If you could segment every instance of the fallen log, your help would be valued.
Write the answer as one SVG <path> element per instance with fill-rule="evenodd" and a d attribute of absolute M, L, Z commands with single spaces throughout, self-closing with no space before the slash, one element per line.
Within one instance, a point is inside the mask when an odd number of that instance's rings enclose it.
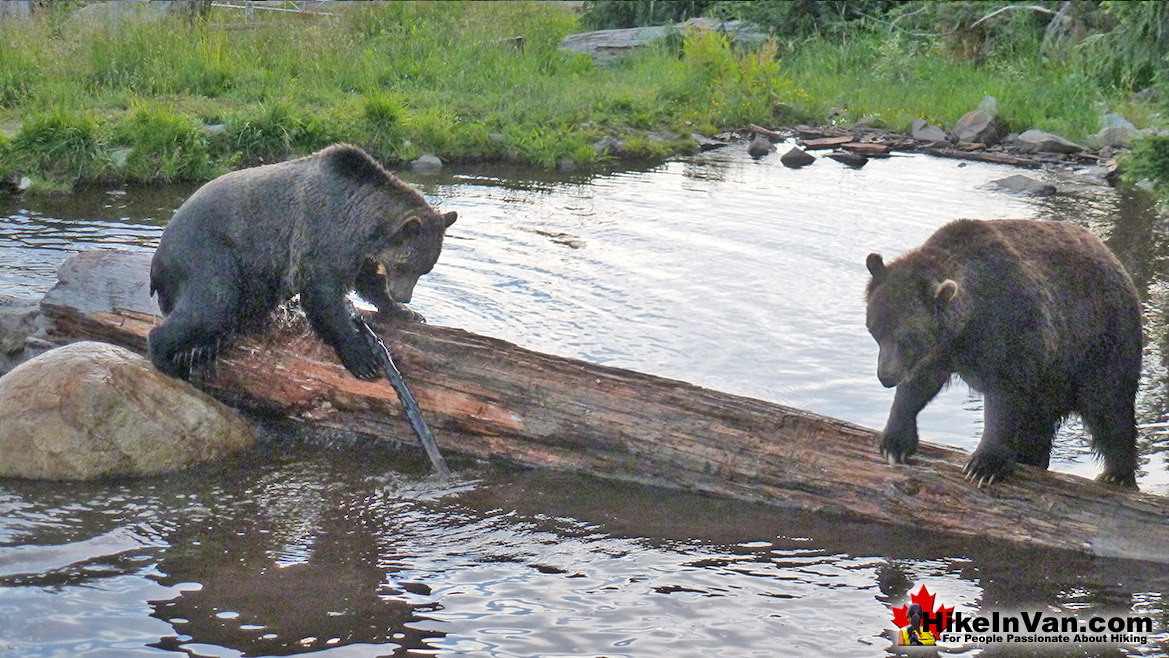
<path fill-rule="evenodd" d="M 676 488 L 911 527 L 918 533 L 939 532 L 1085 552 L 1101 556 L 1169 562 L 1169 498 L 1122 490 L 1074 476 L 1020 467 L 1009 480 L 980 490 L 964 480 L 960 469 L 969 455 L 955 449 L 923 443 L 914 465 L 890 467 L 879 457 L 873 430 L 781 405 L 713 391 L 674 380 L 537 353 L 502 341 L 442 326 L 372 322 L 385 339 L 444 451 Z M 278 323 L 260 336 L 240 338 L 222 352 L 219 364 L 204 374 L 200 386 L 233 405 L 299 419 L 312 426 L 372 435 L 412 446 L 415 441 L 393 390 L 385 381 L 360 381 L 348 374 L 329 349 L 301 327 Z M 146 335 L 159 318 L 147 291 L 148 254 L 103 251 L 78 254 L 61 267 L 58 285 L 41 300 L 49 337 L 55 341 L 102 340 L 144 351 Z"/>

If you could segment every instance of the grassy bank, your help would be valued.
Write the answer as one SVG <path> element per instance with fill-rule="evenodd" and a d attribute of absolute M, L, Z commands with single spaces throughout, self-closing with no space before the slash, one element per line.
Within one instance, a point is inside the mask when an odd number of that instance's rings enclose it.
<path fill-rule="evenodd" d="M 576 15 L 561 7 L 523 3 L 394 3 L 374 7 L 354 4 L 333 17 L 264 16 L 248 29 L 225 29 L 229 10 L 216 10 L 208 21 L 190 22 L 179 17 L 152 21 L 84 22 L 74 13 L 50 12 L 26 21 L 0 22 L 0 39 L 10 46 L 0 50 L 0 116 L 6 129 L 3 164 L 10 174 L 30 173 L 65 184 L 111 179 L 138 181 L 208 178 L 221 171 L 311 151 L 338 140 L 360 144 L 385 161 L 399 164 L 427 151 L 448 160 L 498 158 L 553 167 L 564 158 L 586 167 L 605 157 L 592 146 L 603 137 L 627 138 L 625 151 L 648 158 L 660 158 L 692 148 L 689 134 L 750 121 L 767 121 L 788 92 L 773 49 L 735 54 L 719 35 L 696 36 L 683 44 L 665 45 L 615 67 L 600 70 L 588 57 L 558 52 L 560 38 L 578 29 Z M 649 137 L 669 130 L 664 140 Z"/>
<path fill-rule="evenodd" d="M 239 11 L 216 8 L 208 19 L 86 20 L 75 7 L 41 12 L 28 20 L 0 21 L 0 156 L 0 175 L 34 175 L 52 187 L 103 181 L 202 180 L 234 168 L 306 153 L 338 140 L 360 144 L 391 165 L 431 152 L 447 160 L 498 159 L 550 167 L 569 161 L 587 168 L 611 156 L 594 146 L 606 136 L 623 139 L 624 156 L 658 159 L 691 150 L 691 132 L 713 133 L 750 122 L 776 126 L 801 121 L 824 123 L 831 108 L 848 108 L 845 117 L 876 116 L 890 129 L 906 129 L 913 118 L 922 116 L 946 127 L 988 93 L 995 95 L 1007 129 L 1042 128 L 1076 139 L 1097 131 L 1102 113 L 1120 110 L 1139 126 L 1158 121 L 1149 104 L 1129 101 L 1127 92 L 1087 80 L 1066 60 L 1025 54 L 965 62 L 926 41 L 894 38 L 875 31 L 843 39 L 825 37 L 773 42 L 750 50 L 738 50 L 719 35 L 694 33 L 645 50 L 613 66 L 599 69 L 587 56 L 562 53 L 556 47 L 564 35 L 587 28 L 570 9 L 545 3 L 502 2 L 335 4 L 335 17 L 307 17 L 271 12 L 243 28 Z"/>

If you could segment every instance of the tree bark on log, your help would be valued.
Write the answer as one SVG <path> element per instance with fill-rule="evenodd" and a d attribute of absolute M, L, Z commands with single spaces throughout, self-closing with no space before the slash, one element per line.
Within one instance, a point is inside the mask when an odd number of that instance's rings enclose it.
<path fill-rule="evenodd" d="M 923 443 L 914 464 L 891 467 L 879 456 L 874 430 L 777 404 L 718 392 L 674 380 L 537 353 L 502 341 L 450 328 L 418 324 L 391 324 L 375 320 L 371 324 L 386 342 L 444 451 L 648 484 L 675 487 L 775 505 L 912 527 L 915 533 L 941 532 L 1122 558 L 1169 562 L 1169 498 L 1127 491 L 1075 476 L 1019 467 L 1009 480 L 980 490 L 963 479 L 960 469 L 969 455 L 959 450 Z M 386 381 L 358 381 L 341 366 L 332 351 L 306 330 L 278 322 L 258 335 L 240 337 L 222 351 L 218 364 L 204 372 L 199 385 L 234 406 L 286 415 L 317 427 L 333 428 L 417 445 L 397 398 Z M 157 308 L 148 295 L 149 254 L 103 251 L 78 254 L 61 267 L 59 284 L 41 301 L 53 341 L 102 340 L 144 352 L 147 332 L 158 322 Z"/>

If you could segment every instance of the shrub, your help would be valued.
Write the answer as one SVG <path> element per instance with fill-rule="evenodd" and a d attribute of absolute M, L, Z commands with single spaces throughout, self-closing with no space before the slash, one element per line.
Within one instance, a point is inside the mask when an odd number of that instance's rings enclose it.
<path fill-rule="evenodd" d="M 173 109 L 147 105 L 137 105 L 113 128 L 113 139 L 116 144 L 129 146 L 130 150 L 123 168 L 123 176 L 131 180 L 147 181 L 206 180 L 225 172 L 225 168 L 212 157 L 210 137 L 199 120 L 177 113 Z"/>
<path fill-rule="evenodd" d="M 87 113 L 58 109 L 50 113 L 36 114 L 27 116 L 12 144 L 14 159 L 21 165 L 55 180 L 70 183 L 98 179 L 108 174 L 110 169 L 106 142 L 101 134 L 97 121 Z"/>
<path fill-rule="evenodd" d="M 1134 183 L 1148 179 L 1163 196 L 1169 196 L 1169 135 L 1159 135 L 1145 138 L 1138 141 L 1129 155 L 1124 162 L 1124 178 L 1127 182 Z"/>

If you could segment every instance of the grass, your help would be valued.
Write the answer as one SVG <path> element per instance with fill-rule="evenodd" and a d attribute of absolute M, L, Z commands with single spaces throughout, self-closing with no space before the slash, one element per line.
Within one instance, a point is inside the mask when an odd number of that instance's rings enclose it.
<path fill-rule="evenodd" d="M 224 27 L 243 19 L 235 9 L 215 9 L 207 22 L 182 18 L 90 20 L 67 8 L 40 12 L 31 19 L 0 21 L 0 124 L 20 127 L 0 142 L 2 175 L 30 175 L 52 187 L 111 181 L 205 180 L 228 170 L 307 153 L 339 140 L 359 144 L 392 166 L 429 152 L 448 160 L 496 159 L 553 167 L 566 160 L 587 167 L 611 158 L 593 147 L 604 138 L 620 138 L 625 155 L 658 161 L 693 149 L 690 132 L 714 133 L 749 123 L 780 125 L 798 121 L 825 122 L 829 108 L 847 108 L 847 117 L 876 116 L 889 128 L 904 129 L 918 116 L 947 128 L 988 93 L 997 97 L 1001 119 L 1011 131 L 1036 127 L 1079 139 L 1095 131 L 1104 112 L 1120 109 L 1139 125 L 1160 119 L 1079 73 L 1068 59 L 1008 56 L 964 63 L 925 42 L 862 33 L 847 41 L 811 40 L 781 51 L 773 42 L 744 52 L 716 34 L 693 33 L 658 43 L 603 69 L 586 56 L 558 51 L 562 36 L 582 29 L 575 14 L 558 5 L 522 2 L 335 3 L 335 17 L 310 17 L 266 11 L 246 30 Z"/>
<path fill-rule="evenodd" d="M 1037 128 L 1079 141 L 1099 130 L 1102 115 L 1117 109 L 1127 109 L 1130 116 L 1135 115 L 1127 105 L 1127 94 L 1103 88 L 1078 68 L 1074 58 L 1045 58 L 1035 54 L 1019 57 L 990 57 L 978 62 L 960 61 L 925 42 L 914 42 L 893 37 L 858 39 L 840 44 L 820 43 L 787 59 L 787 73 L 800 82 L 794 105 L 802 112 L 823 117 L 829 107 L 847 109 L 846 120 L 854 120 L 867 115 L 877 117 L 890 129 L 906 131 L 914 118 L 921 118 L 947 129 L 965 112 L 976 108 L 985 95 L 997 98 L 999 128 L 1007 132 Z M 1138 112 L 1134 118 L 1143 122 L 1148 116 Z"/>

